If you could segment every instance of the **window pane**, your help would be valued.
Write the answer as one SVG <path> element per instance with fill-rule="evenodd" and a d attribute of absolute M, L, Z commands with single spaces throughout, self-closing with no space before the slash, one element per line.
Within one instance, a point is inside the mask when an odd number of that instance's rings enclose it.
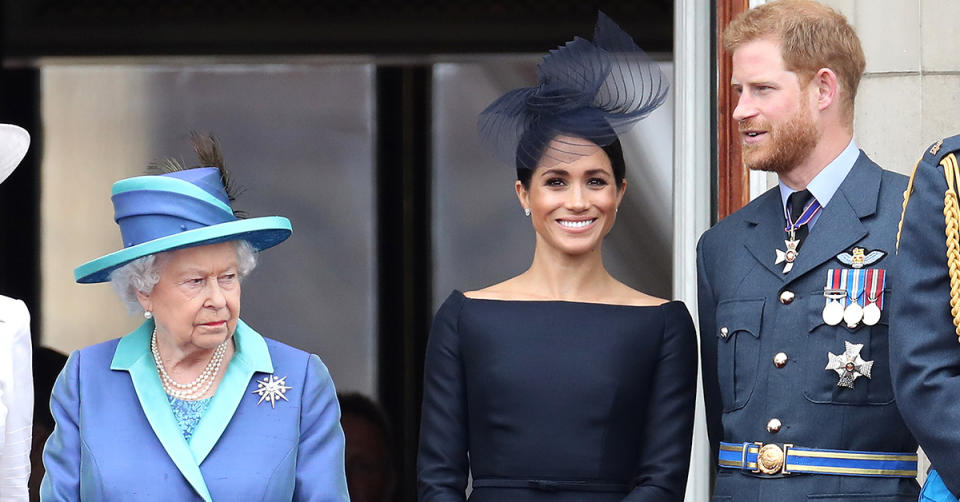
<path fill-rule="evenodd" d="M 65 351 L 123 335 L 142 320 L 127 316 L 108 285 L 76 285 L 72 279 L 72 267 L 119 248 L 120 239 L 109 198 L 111 182 L 142 173 L 146 163 L 172 154 L 191 166 L 196 160 L 188 144 L 190 130 L 213 132 L 221 141 L 228 166 L 245 190 L 234 205 L 252 216 L 281 215 L 289 217 L 295 230 L 290 240 L 264 253 L 259 266 L 243 285 L 242 318 L 264 335 L 319 354 L 330 368 L 339 389 L 375 392 L 376 257 L 374 195 L 374 97 L 372 64 L 315 64 L 293 65 L 241 64 L 221 65 L 119 65 L 89 64 L 45 66 L 42 70 L 43 165 L 42 248 L 44 318 L 42 324 L 43 344 Z"/>

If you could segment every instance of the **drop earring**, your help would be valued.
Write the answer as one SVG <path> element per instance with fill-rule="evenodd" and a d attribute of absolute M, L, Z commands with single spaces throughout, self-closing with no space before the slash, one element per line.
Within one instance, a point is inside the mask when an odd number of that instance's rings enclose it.
<path fill-rule="evenodd" d="M 146 320 L 152 319 L 153 315 L 151 311 L 147 310 L 148 311 L 144 311 L 143 316 Z"/>

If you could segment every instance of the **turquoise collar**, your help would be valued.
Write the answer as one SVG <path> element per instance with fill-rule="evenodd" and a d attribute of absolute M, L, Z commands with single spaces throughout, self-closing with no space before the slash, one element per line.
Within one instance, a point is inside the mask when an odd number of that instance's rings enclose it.
<path fill-rule="evenodd" d="M 268 348 L 262 336 L 239 319 L 233 336 L 235 352 L 204 416 L 198 425 L 190 442 L 186 441 L 181 434 L 160 381 L 155 363 L 150 350 L 150 340 L 155 324 L 149 319 L 138 328 L 119 340 L 111 365 L 111 370 L 129 371 L 140 404 L 155 434 L 172 460 L 190 484 L 205 501 L 210 502 L 211 498 L 199 467 L 219 439 L 229 423 L 240 402 L 253 375 L 257 372 L 272 373 L 273 367 Z"/>

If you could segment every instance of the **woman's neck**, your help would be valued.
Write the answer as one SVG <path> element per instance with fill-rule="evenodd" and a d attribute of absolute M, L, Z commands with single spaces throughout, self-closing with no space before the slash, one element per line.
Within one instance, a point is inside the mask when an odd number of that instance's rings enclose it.
<path fill-rule="evenodd" d="M 610 293 L 610 287 L 617 282 L 606 270 L 603 264 L 601 251 L 599 247 L 586 253 L 578 255 L 570 255 L 540 243 L 538 243 L 532 264 L 521 276 L 528 286 L 530 291 L 539 296 L 552 299 L 580 301 L 594 301 L 601 300 Z"/>
<path fill-rule="evenodd" d="M 189 344 L 181 346 L 158 333 L 157 341 L 161 359 L 169 374 L 177 380 L 191 380 L 201 373 L 214 355 L 216 347 L 208 349 Z M 227 342 L 224 355 L 224 365 L 230 360 L 234 351 L 232 336 Z"/>

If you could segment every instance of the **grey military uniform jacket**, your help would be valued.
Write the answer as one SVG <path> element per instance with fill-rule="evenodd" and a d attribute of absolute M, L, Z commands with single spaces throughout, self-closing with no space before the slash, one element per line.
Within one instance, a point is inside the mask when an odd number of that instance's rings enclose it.
<path fill-rule="evenodd" d="M 877 324 L 850 329 L 842 322 L 834 327 L 823 322 L 824 291 L 828 269 L 849 268 L 835 258 L 855 247 L 886 252 L 885 257 L 867 268 L 884 268 L 888 277 L 893 275 L 895 241 L 906 177 L 880 169 L 861 151 L 855 164 L 819 216 L 789 273 L 783 274 L 783 264 L 775 264 L 775 250 L 784 249 L 785 223 L 779 190 L 775 187 L 706 232 L 698 245 L 699 308 L 704 391 L 714 467 L 720 442 L 790 443 L 798 447 L 881 452 L 913 452 L 917 445 L 896 408 L 888 360 L 888 312 L 898 293 L 885 289 L 882 316 Z M 919 486 L 911 479 L 800 474 L 769 476 L 723 468 L 719 469 L 713 500 L 717 502 L 782 501 L 838 501 L 904 502 L 917 500 Z M 838 386 L 839 374 L 826 369 L 829 353 L 842 354 L 847 342 L 863 345 L 861 357 L 874 361 L 871 378 L 857 378 L 852 389 Z M 779 429 L 767 426 L 774 417 L 780 421 Z"/>

